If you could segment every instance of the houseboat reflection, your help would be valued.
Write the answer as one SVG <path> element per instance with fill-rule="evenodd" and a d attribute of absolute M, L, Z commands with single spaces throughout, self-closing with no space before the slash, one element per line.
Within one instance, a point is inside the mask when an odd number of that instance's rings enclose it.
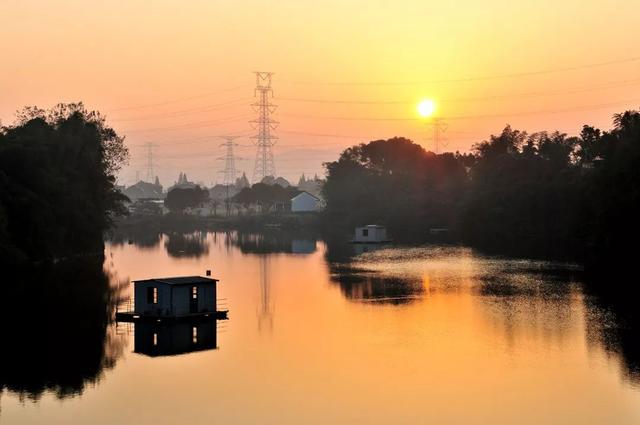
<path fill-rule="evenodd" d="M 152 357 L 161 356 L 169 356 L 207 350 L 217 349 L 217 320 L 211 318 L 207 320 L 168 323 L 164 322 L 135 322 L 134 352 Z"/>

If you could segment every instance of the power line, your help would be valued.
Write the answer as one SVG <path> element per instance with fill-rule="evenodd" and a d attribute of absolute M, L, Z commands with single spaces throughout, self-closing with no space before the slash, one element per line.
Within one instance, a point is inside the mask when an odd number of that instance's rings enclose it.
<path fill-rule="evenodd" d="M 210 135 L 192 138 L 186 139 L 181 139 L 175 140 L 165 141 L 158 145 L 160 148 L 168 146 L 183 145 L 189 144 L 208 143 L 212 137 L 224 137 L 222 135 L 213 134 L 215 135 Z M 241 137 L 249 136 L 251 133 L 238 131 L 240 132 L 233 132 L 229 134 L 234 136 Z M 146 145 L 146 141 L 145 143 L 135 144 L 128 144 L 129 147 L 142 147 Z M 236 144 L 239 146 L 243 146 L 244 145 Z"/>
<path fill-rule="evenodd" d="M 446 83 L 489 80 L 546 74 L 601 67 L 627 63 L 631 63 L 640 61 L 640 56 L 587 64 L 531 71 L 526 71 L 513 73 L 451 79 L 416 81 L 384 82 L 315 82 L 285 81 L 285 83 L 293 84 L 322 85 L 408 85 L 438 83 Z M 126 106 L 105 110 L 106 113 L 121 111 L 150 108 L 183 102 L 196 99 L 203 98 L 248 87 L 248 84 L 243 84 L 219 90 L 186 97 L 177 98 L 169 100 L 139 105 Z M 373 101 L 340 101 L 340 103 L 402 103 L 406 101 L 385 101 L 381 102 Z M 316 102 L 336 103 L 333 100 L 327 101 L 320 99 L 285 99 L 293 101 L 312 101 Z M 629 83 L 635 80 L 625 81 Z M 480 98 L 477 100 L 484 100 Z"/>
<path fill-rule="evenodd" d="M 275 113 L 276 106 L 268 99 L 274 96 L 271 85 L 271 81 L 273 73 L 269 72 L 255 72 L 256 78 L 256 87 L 254 93 L 258 95 L 258 101 L 252 105 L 258 114 L 258 117 L 250 122 L 258 132 L 252 139 L 255 139 L 257 148 L 255 165 L 253 175 L 253 182 L 261 181 L 265 176 L 275 176 L 276 172 L 272 149 L 276 142 L 277 137 L 270 132 L 276 128 L 278 123 L 271 118 L 271 114 Z"/>
<path fill-rule="evenodd" d="M 167 127 L 146 128 L 131 130 L 127 132 L 129 133 L 144 132 L 161 131 L 184 130 L 207 127 L 227 123 L 231 123 L 240 121 L 244 120 L 250 116 L 249 114 L 240 115 L 224 118 L 219 120 L 211 121 L 201 121 L 188 123 L 177 126 Z"/>
<path fill-rule="evenodd" d="M 140 121 L 161 118 L 169 118 L 185 116 L 190 114 L 208 112 L 220 109 L 230 105 L 239 104 L 246 102 L 249 99 L 245 98 L 220 103 L 216 104 L 203 106 L 157 114 L 139 117 L 116 119 L 110 119 L 110 121 L 119 122 Z"/>
<path fill-rule="evenodd" d="M 210 157 L 216 156 L 216 154 L 211 152 L 194 152 L 190 153 L 175 155 L 154 155 L 154 160 L 168 160 L 191 159 L 200 159 L 208 162 Z M 308 157 L 290 157 L 279 159 L 279 162 L 292 161 L 300 161 L 308 159 Z M 132 163 L 143 162 L 146 164 L 146 157 L 140 157 L 132 159 Z M 218 157 L 218 159 L 222 160 L 226 158 L 226 156 L 222 157 Z M 243 159 L 236 156 L 235 159 L 237 161 Z"/>
<path fill-rule="evenodd" d="M 455 83 L 492 80 L 501 79 L 523 77 L 540 75 L 601 67 L 640 61 L 640 56 L 580 65 L 575 65 L 555 68 L 500 74 L 472 77 L 464 77 L 452 79 L 427 80 L 417 81 L 391 82 L 319 82 L 303 81 L 291 82 L 291 84 L 308 85 L 334 85 L 338 86 L 342 85 L 363 86 L 380 86 L 434 84 L 441 83 Z"/>
<path fill-rule="evenodd" d="M 626 80 L 616 81 L 595 85 L 583 86 L 565 90 L 559 90 L 547 92 L 533 91 L 535 92 L 514 93 L 502 95 L 496 95 L 469 97 L 443 98 L 438 98 L 438 101 L 450 103 L 453 102 L 468 102 L 507 99 L 515 98 L 562 95 L 592 91 L 600 90 L 615 87 L 624 87 L 640 84 L 640 79 L 630 79 Z M 360 100 L 338 99 L 297 98 L 286 98 L 278 97 L 278 101 L 284 101 L 306 103 L 335 104 L 374 105 L 410 105 L 416 103 L 415 100 Z"/>
<path fill-rule="evenodd" d="M 479 135 L 474 132 L 465 137 L 450 137 L 444 138 L 443 132 L 449 129 L 444 121 L 440 121 L 440 127 L 438 137 L 434 138 L 433 133 L 433 127 L 431 123 L 427 123 L 431 135 L 427 138 L 434 144 L 434 150 L 436 150 L 434 140 L 439 140 L 438 151 L 442 145 L 443 142 L 453 140 L 459 141 L 480 140 L 484 137 Z M 207 151 L 205 152 L 191 152 L 186 154 L 176 155 L 155 155 L 153 159 L 168 160 L 200 158 L 204 159 L 215 155 L 215 153 Z M 348 147 L 343 143 L 311 143 L 307 144 L 289 144 L 277 145 L 282 148 L 301 147 L 312 148 L 320 146 L 325 146 Z M 279 159 L 279 162 L 294 161 L 303 161 L 310 158 L 306 157 L 287 157 Z M 577 134 L 580 129 L 571 128 L 573 129 L 554 129 L 554 131 L 558 131 L 562 133 L 570 133 Z M 132 163 L 136 163 L 141 161 L 145 161 L 145 157 L 141 157 L 137 159 L 133 158 Z M 362 139 L 370 141 L 375 139 L 362 137 Z M 531 135 L 539 131 L 530 131 Z M 236 161 L 243 158 L 234 157 Z M 374 140 L 386 139 L 384 138 L 379 138 Z M 224 147 L 226 144 L 222 144 Z M 476 132 L 480 133 L 481 131 Z"/>
<path fill-rule="evenodd" d="M 601 109 L 613 106 L 626 105 L 633 103 L 640 102 L 640 99 L 632 99 L 630 100 L 618 101 L 614 102 L 595 104 L 556 109 L 549 109 L 500 114 L 466 115 L 452 116 L 444 117 L 445 119 L 450 120 L 478 119 L 493 118 L 506 118 L 510 117 L 559 113 L 564 112 Z M 418 121 L 420 118 L 398 118 L 376 117 L 356 117 L 334 116 L 318 116 L 298 114 L 281 114 L 284 116 L 302 118 L 332 120 L 355 121 Z"/>
<path fill-rule="evenodd" d="M 464 119 L 498 117 L 521 116 L 525 116 L 530 114 L 551 113 L 579 110 L 597 109 L 605 107 L 615 106 L 621 104 L 628 104 L 632 102 L 639 102 L 640 100 L 634 100 L 632 101 L 626 101 L 600 104 L 596 105 L 586 105 L 568 108 L 553 110 L 533 111 L 508 114 L 480 115 L 470 116 L 461 116 L 449 117 L 446 119 Z M 339 138 L 369 140 L 373 138 L 371 136 L 355 135 L 332 134 L 297 131 L 282 131 L 285 133 L 327 138 Z M 207 140 L 200 140 L 182 139 L 184 140 L 172 141 L 158 145 L 156 143 L 156 147 L 166 147 L 170 146 L 205 142 Z M 315 143 L 306 144 L 282 144 L 277 146 L 284 147 L 305 147 L 328 146 L 341 145 L 341 143 Z M 466 134 L 471 137 L 475 136 L 476 132 L 470 132 L 454 131 L 453 134 Z M 146 147 L 148 143 L 140 144 L 128 145 L 134 147 Z M 420 122 L 418 119 L 408 118 L 398 120 Z M 240 133 L 235 136 L 243 137 L 248 135 L 248 133 Z M 236 146 L 243 147 L 251 147 L 248 145 L 235 144 Z M 197 139 L 207 139 L 213 136 L 205 136 Z M 208 153 L 200 153 L 196 155 L 205 155 Z M 333 117 L 318 117 L 321 118 L 327 118 L 331 119 Z M 455 140 L 463 140 L 463 138 L 458 138 Z M 384 117 L 379 120 L 387 120 Z M 358 118 L 353 119 L 358 121 Z"/>
<path fill-rule="evenodd" d="M 169 104 L 177 103 L 190 100 L 212 96 L 213 95 L 231 91 L 247 87 L 247 84 L 237 86 L 228 88 L 202 94 L 165 101 L 140 105 L 123 107 L 111 109 L 104 112 L 113 112 L 125 110 L 140 109 L 158 106 L 163 106 Z"/>
<path fill-rule="evenodd" d="M 322 137 L 343 138 L 347 138 L 351 139 L 356 138 L 356 139 L 361 138 L 365 138 L 365 137 L 353 135 L 330 134 L 324 133 L 305 132 L 301 131 L 289 131 L 281 130 L 282 133 L 289 134 L 302 135 L 309 136 Z M 290 146 L 288 145 L 279 145 L 282 146 Z"/>

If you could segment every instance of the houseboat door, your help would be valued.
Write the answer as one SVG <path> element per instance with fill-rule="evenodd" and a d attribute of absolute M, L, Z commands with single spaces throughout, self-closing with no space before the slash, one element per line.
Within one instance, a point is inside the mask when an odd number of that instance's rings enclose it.
<path fill-rule="evenodd" d="M 198 313 L 198 287 L 194 285 L 191 289 L 190 306 L 190 312 L 191 314 Z"/>

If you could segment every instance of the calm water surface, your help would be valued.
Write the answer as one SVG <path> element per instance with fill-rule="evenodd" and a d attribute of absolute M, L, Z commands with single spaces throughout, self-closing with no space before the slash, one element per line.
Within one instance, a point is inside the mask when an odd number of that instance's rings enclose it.
<path fill-rule="evenodd" d="M 25 332 L 48 340 L 40 361 L 53 356 L 57 363 L 41 366 L 36 355 L 29 375 L 19 371 L 12 375 L 5 356 L 0 382 L 5 387 L 0 397 L 0 422 L 8 424 L 348 424 L 640 424 L 640 383 L 636 353 L 619 331 L 622 325 L 614 312 L 585 292 L 579 272 L 572 266 L 482 257 L 469 249 L 445 247 L 393 247 L 356 254 L 350 245 L 331 246 L 314 239 L 229 233 L 196 233 L 187 235 L 176 234 L 107 245 L 105 268 L 111 287 L 120 296 L 130 293 L 129 281 L 142 278 L 202 274 L 209 268 L 220 281 L 218 293 L 220 307 L 230 310 L 228 321 L 219 321 L 209 331 L 214 343 L 197 351 L 179 355 L 149 355 L 144 329 L 125 324 L 97 326 L 98 349 L 86 350 L 84 337 L 74 343 L 73 338 L 94 328 L 77 331 L 55 323 Z M 2 350 L 10 354 L 21 347 L 3 344 Z"/>

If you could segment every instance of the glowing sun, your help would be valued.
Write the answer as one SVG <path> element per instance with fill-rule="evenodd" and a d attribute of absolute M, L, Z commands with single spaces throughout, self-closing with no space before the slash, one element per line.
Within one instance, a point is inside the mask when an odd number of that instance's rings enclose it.
<path fill-rule="evenodd" d="M 422 100 L 417 106 L 418 113 L 423 117 L 428 117 L 432 116 L 435 111 L 436 107 L 435 103 L 434 101 L 430 99 L 425 99 L 427 100 Z"/>

